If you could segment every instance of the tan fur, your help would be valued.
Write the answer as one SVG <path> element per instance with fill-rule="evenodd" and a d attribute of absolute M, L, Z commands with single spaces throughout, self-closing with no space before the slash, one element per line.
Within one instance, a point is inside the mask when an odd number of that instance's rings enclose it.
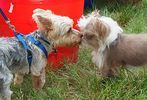
<path fill-rule="evenodd" d="M 54 43 L 55 48 L 57 46 L 71 46 L 77 44 L 79 44 L 81 40 L 81 36 L 80 32 L 79 32 L 76 30 L 72 28 L 73 24 L 73 20 L 67 17 L 63 16 L 58 16 L 52 13 L 51 11 L 47 10 L 40 9 L 36 9 L 34 12 L 33 17 L 37 24 L 39 29 L 46 32 L 44 33 L 46 34 L 48 39 L 53 41 Z"/>
<path fill-rule="evenodd" d="M 109 28 L 108 30 L 107 25 L 103 24 L 103 22 L 99 20 L 97 20 L 96 24 L 95 22 L 96 31 L 99 36 L 99 38 L 103 39 L 109 31 L 108 32 Z"/>
<path fill-rule="evenodd" d="M 132 34 L 134 35 L 123 34 L 123 31 L 119 26 L 112 18 L 103 16 L 88 15 L 88 17 L 84 17 L 83 19 L 80 19 L 79 26 L 83 35 L 82 43 L 85 45 L 86 45 L 93 49 L 92 54 L 92 60 L 98 67 L 98 69 L 101 75 L 105 77 L 113 76 L 117 75 L 118 69 L 118 68 L 122 67 L 126 67 L 127 65 L 136 66 L 143 65 L 147 64 L 147 34 Z M 85 25 L 84 23 L 85 21 Z"/>
<path fill-rule="evenodd" d="M 87 44 L 90 45 L 93 49 L 97 49 L 98 47 L 98 45 L 99 47 L 102 41 L 103 41 L 110 31 L 110 30 L 107 25 L 108 24 L 104 24 L 101 20 L 94 18 L 96 19 L 92 19 L 85 28 L 86 29 L 82 30 L 83 36 L 84 34 L 83 38 L 83 42 L 86 42 L 83 44 Z"/>
<path fill-rule="evenodd" d="M 32 79 L 33 87 L 37 90 L 43 89 L 41 88 L 44 86 L 45 82 L 45 72 L 46 74 L 45 69 L 46 68 L 42 69 L 41 74 L 40 76 L 36 76 L 32 75 Z"/>
<path fill-rule="evenodd" d="M 74 29 L 73 28 L 73 20 L 69 18 L 64 16 L 60 16 L 53 14 L 50 10 L 36 9 L 34 11 L 33 18 L 37 24 L 39 30 L 43 32 L 47 39 L 51 41 L 53 46 L 55 47 L 62 46 L 68 46 L 79 45 L 79 44 L 81 41 L 81 36 L 80 32 Z M 34 88 L 38 90 L 42 88 L 45 82 L 45 69 L 42 69 L 40 76 L 36 76 L 32 75 L 33 85 Z"/>
<path fill-rule="evenodd" d="M 54 14 L 49 10 L 39 9 L 40 8 L 33 10 L 33 14 L 32 16 L 35 21 L 37 24 L 39 31 L 41 31 L 47 39 L 48 41 L 49 39 L 53 46 L 53 47 L 64 46 L 68 46 L 79 45 L 80 41 L 81 43 L 81 38 L 82 34 L 78 31 L 74 29 L 73 28 L 73 20 L 67 17 L 63 16 L 59 16 Z M 42 88 L 45 82 L 45 67 L 42 67 L 41 72 L 40 72 L 36 74 L 36 67 L 34 66 L 35 67 L 31 67 L 34 73 L 33 75 L 32 73 L 32 79 L 33 87 L 38 90 Z M 16 73 L 15 76 L 14 80 L 14 84 L 17 85 L 21 84 L 23 82 L 23 78 L 24 74 L 20 73 Z M 40 58 L 43 59 L 45 58 Z M 44 65 L 46 65 L 45 63 Z M 46 61 L 46 58 L 45 59 Z"/>
<path fill-rule="evenodd" d="M 46 19 L 41 16 L 37 16 L 38 20 L 41 24 L 40 23 L 38 27 L 42 30 L 45 30 L 52 31 L 52 22 L 48 19 Z"/>
<path fill-rule="evenodd" d="M 23 81 L 24 74 L 20 73 L 16 73 L 14 79 L 14 85 L 20 85 Z"/>

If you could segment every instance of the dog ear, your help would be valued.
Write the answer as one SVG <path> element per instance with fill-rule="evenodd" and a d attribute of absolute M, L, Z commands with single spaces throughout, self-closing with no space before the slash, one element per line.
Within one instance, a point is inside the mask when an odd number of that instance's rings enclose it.
<path fill-rule="evenodd" d="M 101 38 L 105 38 L 108 33 L 110 30 L 108 26 L 106 25 L 108 24 L 106 24 L 100 20 L 98 18 L 95 22 L 95 30 L 97 34 L 98 32 L 98 36 Z"/>
<path fill-rule="evenodd" d="M 101 16 L 99 12 L 100 12 L 100 11 L 96 9 L 97 10 L 95 10 L 91 13 L 96 17 L 100 17 Z"/>
<path fill-rule="evenodd" d="M 52 14 L 52 11 L 50 10 L 46 10 L 39 8 L 33 10 L 33 14 Z"/>
<path fill-rule="evenodd" d="M 34 13 L 41 13 L 46 11 L 44 9 L 36 8 L 38 9 L 34 9 L 33 12 Z"/>
<path fill-rule="evenodd" d="M 37 17 L 37 21 L 36 22 L 38 26 L 39 29 L 42 30 L 51 31 L 52 29 L 52 24 L 51 20 L 43 17 L 39 15 L 35 16 Z"/>

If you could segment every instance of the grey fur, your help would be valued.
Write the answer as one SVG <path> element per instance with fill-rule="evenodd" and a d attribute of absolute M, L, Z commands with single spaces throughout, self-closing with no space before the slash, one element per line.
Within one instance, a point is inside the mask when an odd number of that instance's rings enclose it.
<path fill-rule="evenodd" d="M 11 98 L 11 92 L 9 88 L 12 81 L 13 75 L 14 73 L 18 73 L 27 74 L 29 73 L 29 66 L 27 58 L 27 53 L 26 51 L 20 43 L 15 37 L 11 37 L 13 38 L 0 38 L 0 100 L 2 99 L 3 100 L 3 96 L 8 100 L 12 99 Z M 30 69 L 31 74 L 36 75 L 34 76 L 39 76 L 43 66 L 44 67 L 45 67 L 47 62 L 47 60 L 44 53 L 37 47 L 29 41 L 26 40 L 31 49 L 33 57 L 31 67 L 31 71 Z M 51 50 L 51 47 L 46 43 L 41 40 L 40 37 L 45 37 L 43 33 L 43 32 L 38 31 L 34 31 L 34 32 L 30 33 L 36 38 L 44 45 L 48 52 Z"/>

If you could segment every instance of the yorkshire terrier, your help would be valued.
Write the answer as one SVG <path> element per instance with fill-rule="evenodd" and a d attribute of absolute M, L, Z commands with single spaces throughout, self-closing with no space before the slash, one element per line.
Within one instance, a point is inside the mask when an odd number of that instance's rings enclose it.
<path fill-rule="evenodd" d="M 100 75 L 104 76 L 102 77 L 107 77 L 116 76 L 118 73 L 118 69 L 122 67 L 126 67 L 128 65 L 134 66 L 138 66 L 142 65 L 147 64 L 147 34 L 129 34 L 123 33 L 123 29 L 119 26 L 117 22 L 112 19 L 112 18 L 104 16 L 101 16 L 98 11 L 94 11 L 94 12 L 85 16 L 84 16 L 79 20 L 78 25 L 80 29 L 83 34 L 82 43 L 87 45 L 88 47 L 92 48 L 92 59 L 93 63 L 95 63 L 98 68 Z"/>
<path fill-rule="evenodd" d="M 11 100 L 11 96 L 12 92 L 10 89 L 10 86 L 13 78 L 13 74 L 15 74 L 14 80 L 14 84 L 21 84 L 23 81 L 23 77 L 24 75 L 29 73 L 30 72 L 32 76 L 32 80 L 34 88 L 38 90 L 39 89 L 40 89 L 44 86 L 45 80 L 45 69 L 47 62 L 46 56 L 45 55 L 37 46 L 32 43 L 26 38 L 26 41 L 31 49 L 32 55 L 33 57 L 31 66 L 29 66 L 27 58 L 27 53 L 26 51 L 20 43 L 15 37 L 9 38 L 5 37 L 7 38 L 0 38 L 0 100 Z M 35 22 L 37 23 L 38 29 L 31 33 L 34 38 L 42 43 L 46 49 L 48 53 L 51 52 L 52 45 L 55 47 L 63 45 L 65 46 L 69 46 L 79 44 L 81 40 L 81 36 L 80 32 L 74 29 L 73 28 L 73 20 L 69 18 L 64 16 L 60 16 L 53 14 L 50 10 L 36 9 L 35 9 L 32 16 Z M 51 43 L 51 45 L 42 40 L 42 38 L 47 41 Z"/>

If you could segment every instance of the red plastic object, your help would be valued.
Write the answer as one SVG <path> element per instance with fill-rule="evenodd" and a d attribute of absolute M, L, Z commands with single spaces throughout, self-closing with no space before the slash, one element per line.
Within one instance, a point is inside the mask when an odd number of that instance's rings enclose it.
<path fill-rule="evenodd" d="M 16 26 L 17 31 L 18 31 L 24 34 L 27 34 L 37 29 L 35 22 L 32 19 L 32 11 L 36 8 L 50 9 L 51 10 L 56 14 L 61 15 L 68 16 L 73 19 L 75 23 L 74 25 L 76 25 L 77 20 L 80 18 L 83 12 L 84 0 L 0 0 L 0 6 L 11 21 L 12 24 Z M 59 53 L 55 54 L 52 51 L 49 55 L 49 57 L 48 61 L 53 65 L 52 67 L 53 69 L 57 69 L 62 67 L 62 62 L 66 59 L 68 59 L 69 62 L 75 62 L 77 61 L 78 47 L 79 46 L 75 46 L 73 47 L 61 47 L 57 48 L 58 52 Z M 1 15 L 0 16 L 0 37 L 4 36 L 5 37 L 9 37 L 13 36 L 13 33 L 8 27 L 5 23 Z M 10 10 L 11 8 L 11 13 L 9 12 Z M 13 6 L 11 4 L 12 2 Z"/>

